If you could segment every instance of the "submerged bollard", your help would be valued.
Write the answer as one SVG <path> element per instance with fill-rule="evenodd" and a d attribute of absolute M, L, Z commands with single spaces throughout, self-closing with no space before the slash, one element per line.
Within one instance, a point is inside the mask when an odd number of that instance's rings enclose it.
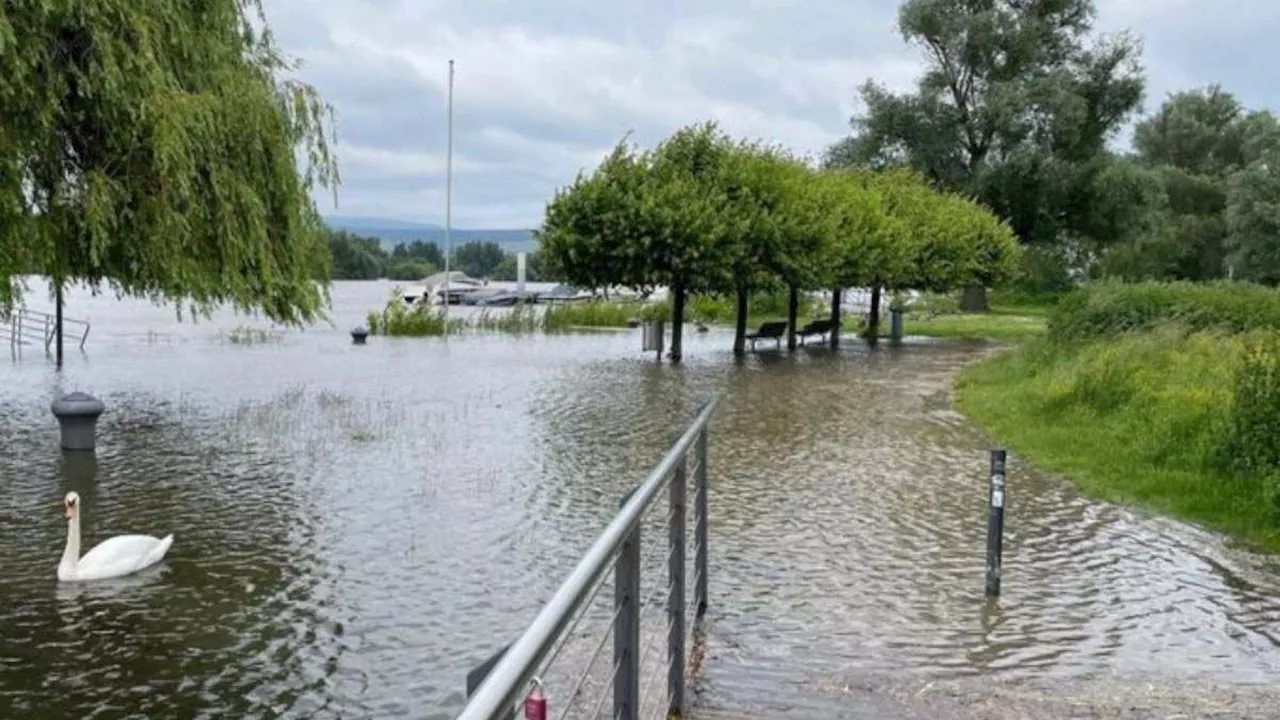
<path fill-rule="evenodd" d="M 895 342 L 901 341 L 904 335 L 903 326 L 903 311 L 900 309 L 890 309 L 890 339 Z"/>
<path fill-rule="evenodd" d="M 365 345 L 369 333 L 368 329 L 363 326 L 358 326 L 351 330 L 351 336 L 354 344 L 359 345 Z"/>
<path fill-rule="evenodd" d="M 986 597 L 995 597 L 1000 594 L 1004 517 L 1006 453 L 1005 449 L 992 449 L 990 453 L 990 471 L 988 521 L 986 551 Z"/>
<path fill-rule="evenodd" d="M 51 410 L 59 422 L 61 434 L 61 447 L 68 451 L 94 451 L 96 446 L 96 422 L 105 409 L 104 402 L 86 393 L 77 391 L 57 398 L 51 403 Z"/>

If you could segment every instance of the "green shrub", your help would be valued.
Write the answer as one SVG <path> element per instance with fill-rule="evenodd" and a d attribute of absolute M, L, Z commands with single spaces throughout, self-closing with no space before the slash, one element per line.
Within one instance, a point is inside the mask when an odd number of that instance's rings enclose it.
<path fill-rule="evenodd" d="M 694 295 L 689 298 L 686 305 L 686 317 L 691 321 L 712 324 L 731 324 L 736 321 L 737 301 L 734 295 Z M 748 313 L 750 318 L 758 320 L 782 320 L 787 318 L 789 298 L 789 293 L 784 291 L 751 293 L 748 299 Z M 829 310 L 821 299 L 802 293 L 799 299 L 798 318 L 823 317 L 829 315 Z"/>
<path fill-rule="evenodd" d="M 926 319 L 935 317 L 939 315 L 946 315 L 955 314 L 960 312 L 958 297 L 953 293 L 923 293 L 909 301 L 904 301 L 904 309 L 916 317 Z"/>
<path fill-rule="evenodd" d="M 488 308 L 482 309 L 479 314 L 470 318 L 466 322 L 468 327 L 475 330 L 519 334 L 538 332 L 544 328 L 544 315 L 532 306 L 527 304 L 519 304 L 511 308 L 492 311 Z"/>
<path fill-rule="evenodd" d="M 666 303 L 645 303 L 634 301 L 587 300 L 569 303 L 559 303 L 548 306 L 542 318 L 544 329 L 548 331 L 560 331 L 578 327 L 600 328 L 607 327 L 626 327 L 631 320 L 643 320 L 669 316 L 670 308 Z"/>
<path fill-rule="evenodd" d="M 1089 284 L 1063 297 L 1051 311 L 1048 322 L 1048 336 L 1058 342 L 1087 340 L 1171 324 L 1181 325 L 1191 330 L 1217 329 L 1229 332 L 1245 332 L 1256 329 L 1280 329 L 1280 291 L 1249 283 L 1225 281 L 1210 283 L 1172 282 L 1151 281 L 1136 283 L 1106 281 Z"/>
<path fill-rule="evenodd" d="M 1280 333 L 1267 332 L 1255 334 L 1247 339 L 1240 358 L 1233 389 L 1234 400 L 1229 425 L 1229 441 L 1223 448 L 1222 464 L 1229 469 L 1248 474 L 1271 477 L 1280 471 Z"/>
<path fill-rule="evenodd" d="M 1280 475 L 1280 331 L 1262 330 L 1236 334 L 1222 329 L 1190 330 L 1185 326 L 1169 325 L 1104 339 L 1065 344 L 1048 339 L 1038 340 L 965 369 L 956 383 L 957 405 L 1030 461 L 1048 469 L 1068 472 L 1086 492 L 1111 499 L 1136 501 L 1251 538 L 1261 545 L 1280 550 L 1280 497 L 1275 479 Z"/>
<path fill-rule="evenodd" d="M 456 332 L 462 329 L 464 323 L 461 319 L 447 317 L 442 307 L 435 307 L 422 304 L 407 304 L 402 298 L 402 291 L 398 287 L 393 289 L 390 296 L 381 312 L 372 311 L 368 313 L 367 320 L 368 328 L 371 334 L 418 337 L 431 336 L 441 336 L 449 332 Z"/>

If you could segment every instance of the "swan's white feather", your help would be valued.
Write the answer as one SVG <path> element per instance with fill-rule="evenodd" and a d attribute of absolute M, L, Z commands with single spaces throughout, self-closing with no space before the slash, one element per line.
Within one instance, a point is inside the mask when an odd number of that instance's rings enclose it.
<path fill-rule="evenodd" d="M 97 545 L 80 558 L 75 569 L 74 578 L 64 578 L 79 580 L 94 580 L 121 577 L 144 569 L 161 561 L 167 552 L 173 541 L 173 536 L 169 535 L 162 539 L 146 535 L 130 534 L 111 537 Z"/>

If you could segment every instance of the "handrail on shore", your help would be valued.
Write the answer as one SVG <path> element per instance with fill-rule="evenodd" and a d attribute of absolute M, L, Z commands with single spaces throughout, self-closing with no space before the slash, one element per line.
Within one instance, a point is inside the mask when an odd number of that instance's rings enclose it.
<path fill-rule="evenodd" d="M 16 349 L 27 342 L 41 342 L 47 354 L 56 336 L 57 324 L 57 317 L 51 313 L 23 308 L 15 308 L 8 317 L 3 318 L 9 324 L 11 349 Z M 65 333 L 67 324 L 82 326 L 78 343 L 79 350 L 83 351 L 91 326 L 89 322 L 63 316 L 62 321 Z"/>
<path fill-rule="evenodd" d="M 717 401 L 714 397 L 702 407 L 694 420 L 646 478 L 622 501 L 621 508 L 521 636 L 497 658 L 456 719 L 461 720 L 499 720 L 512 717 L 515 706 L 528 700 L 539 702 L 541 681 L 606 580 L 610 566 L 614 570 L 613 617 L 573 688 L 552 688 L 555 717 L 568 717 L 569 710 L 581 699 L 585 676 L 611 634 L 614 641 L 611 679 L 591 701 L 600 709 L 612 688 L 613 718 L 636 720 L 643 710 L 646 716 L 666 718 L 685 714 L 686 665 L 692 652 L 686 606 L 686 541 L 688 478 L 692 472 L 693 486 L 695 542 L 693 604 L 695 622 L 704 615 L 707 605 L 707 556 L 708 551 L 707 450 L 708 425 Z M 641 675 L 648 647 L 658 635 L 641 632 L 642 612 L 647 604 L 641 599 L 641 522 L 667 490 L 667 576 L 659 588 L 665 595 L 667 651 L 666 664 L 667 692 L 658 698 L 660 715 L 644 704 L 657 672 L 641 687 Z M 492 659 L 471 673 L 482 675 Z M 645 648 L 640 647 L 642 634 L 648 637 Z"/>

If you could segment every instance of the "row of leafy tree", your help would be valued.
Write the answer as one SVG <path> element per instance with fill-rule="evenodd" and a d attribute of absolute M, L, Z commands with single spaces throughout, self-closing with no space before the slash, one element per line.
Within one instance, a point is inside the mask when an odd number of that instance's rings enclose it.
<path fill-rule="evenodd" d="M 833 318 L 838 326 L 839 290 L 850 287 L 870 287 L 889 292 L 910 289 L 945 291 L 964 286 L 991 286 L 1007 281 L 1016 270 L 1020 251 L 1010 227 L 984 208 L 958 194 L 938 192 L 916 173 L 904 170 L 869 171 L 865 169 L 819 170 L 777 147 L 732 139 L 711 123 L 680 129 L 652 150 L 639 150 L 624 139 L 592 173 L 582 173 L 548 203 L 542 227 L 536 232 L 547 271 L 581 288 L 621 285 L 644 291 L 663 285 L 671 289 L 673 312 L 672 359 L 680 359 L 684 301 L 689 293 L 732 295 L 738 300 L 735 352 L 743 352 L 748 299 L 753 290 L 790 290 L 793 329 L 798 291 L 833 289 Z"/>
<path fill-rule="evenodd" d="M 444 268 L 444 254 L 435 242 L 414 241 L 395 245 L 389 253 L 379 238 L 362 236 L 343 230 L 328 230 L 328 240 L 332 278 L 361 280 L 388 278 L 393 280 L 418 281 Z M 497 243 L 490 241 L 471 241 L 454 248 L 449 268 L 462 271 L 471 277 L 513 281 L 517 279 L 517 259 L 515 254 L 507 252 Z M 534 251 L 526 256 L 526 281 L 535 282 L 541 279 L 538 253 Z"/>
<path fill-rule="evenodd" d="M 1026 249 L 1022 281 L 1029 289 L 1058 290 L 1083 277 L 1210 279 L 1231 275 L 1273 284 L 1280 281 L 1280 218 L 1274 210 L 1280 198 L 1280 128 L 1271 111 L 1247 111 L 1235 97 L 1216 86 L 1172 94 L 1155 113 L 1137 123 L 1130 152 L 1116 152 L 1107 146 L 1139 111 L 1145 87 L 1138 40 L 1127 34 L 1099 38 L 1092 35 L 1096 11 L 1092 0 L 989 0 L 908 0 L 900 7 L 898 27 L 907 41 L 923 50 L 927 66 L 914 91 L 895 94 L 870 81 L 859 90 L 866 111 L 852 119 L 853 134 L 830 148 L 824 161 L 828 167 L 913 167 L 938 187 L 970 195 L 1008 220 Z"/>

